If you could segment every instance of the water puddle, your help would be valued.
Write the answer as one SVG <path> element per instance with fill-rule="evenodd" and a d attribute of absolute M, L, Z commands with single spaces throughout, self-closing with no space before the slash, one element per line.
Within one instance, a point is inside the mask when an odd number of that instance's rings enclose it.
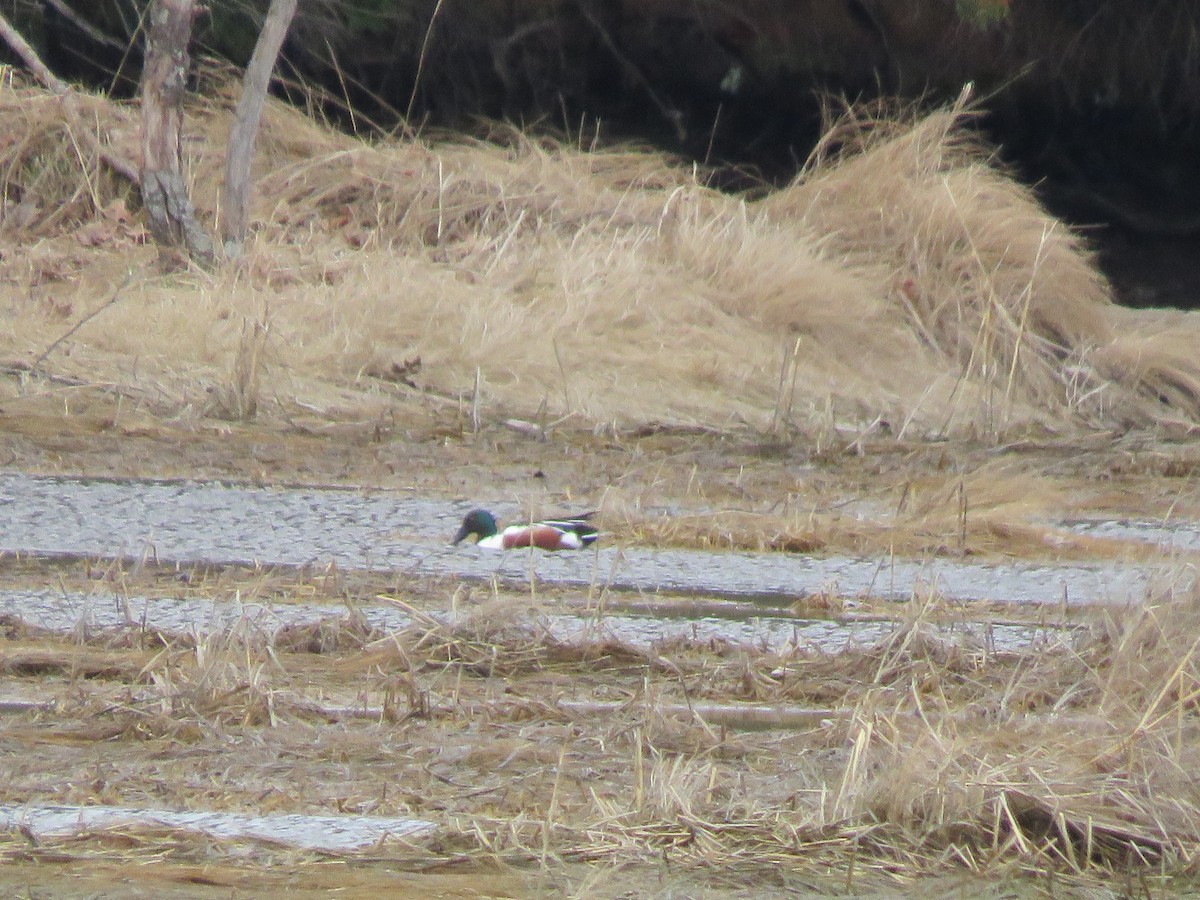
<path fill-rule="evenodd" d="M 373 848 L 388 841 L 426 836 L 436 829 L 435 823 L 417 819 L 363 816 L 256 815 L 220 812 L 177 812 L 167 810 L 109 806 L 30 806 L 0 806 L 0 831 L 10 832 L 21 829 L 36 839 L 75 835 L 108 830 L 149 829 L 198 834 L 225 840 L 253 840 L 309 850 L 344 852 Z"/>
<path fill-rule="evenodd" d="M 1060 524 L 1072 533 L 1083 536 L 1131 541 L 1148 544 L 1165 553 L 1176 552 L 1191 552 L 1200 550 L 1200 524 L 1185 522 L 1142 521 L 1126 519 L 1110 520 L 1095 520 L 1080 519 L 1066 521 Z"/>
<path fill-rule="evenodd" d="M 0 551 L 140 558 L 150 555 L 161 561 L 289 566 L 336 564 L 341 567 L 527 584 L 534 581 L 584 588 L 608 588 L 647 594 L 678 593 L 734 598 L 797 598 L 820 595 L 906 599 L 933 590 L 952 600 L 1081 605 L 1143 598 L 1155 573 L 1152 567 L 1110 564 L 1083 565 L 989 564 L 936 560 L 928 562 L 807 556 L 795 554 L 691 551 L 612 546 L 576 553 L 495 553 L 447 543 L 470 504 L 347 490 L 254 488 L 205 482 L 137 482 L 32 476 L 0 474 Z"/>

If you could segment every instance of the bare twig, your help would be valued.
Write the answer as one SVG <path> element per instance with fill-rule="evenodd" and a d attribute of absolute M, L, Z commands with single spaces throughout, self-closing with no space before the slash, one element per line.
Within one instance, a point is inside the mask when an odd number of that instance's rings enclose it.
<path fill-rule="evenodd" d="M 52 8 L 57 15 L 70 22 L 72 26 L 88 37 L 89 40 L 112 49 L 123 52 L 127 50 L 127 45 L 106 34 L 76 13 L 64 0 L 41 0 L 45 5 Z"/>
<path fill-rule="evenodd" d="M 678 140 L 682 143 L 686 138 L 686 125 L 681 111 L 664 101 L 648 78 L 635 63 L 624 54 L 610 33 L 588 2 L 580 2 L 577 7 L 579 11 L 597 33 L 606 48 L 629 77 L 640 85 L 651 103 L 674 131 Z"/>
<path fill-rule="evenodd" d="M 437 0 L 423 39 L 417 66 L 417 70 L 413 81 L 413 85 L 405 115 L 405 121 L 410 122 L 412 116 L 432 34 L 439 14 L 441 10 L 444 0 Z"/>
<path fill-rule="evenodd" d="M 70 86 L 64 81 L 53 74 L 19 32 L 12 26 L 4 15 L 0 12 L 0 36 L 9 46 L 42 85 L 55 94 L 64 95 L 70 93 Z"/>
<path fill-rule="evenodd" d="M 49 345 L 31 364 L 31 368 L 35 369 L 43 363 L 54 350 L 67 340 L 88 322 L 118 301 L 122 293 L 132 280 L 133 271 L 130 271 L 114 290 L 109 299 L 84 317 L 65 333 Z"/>

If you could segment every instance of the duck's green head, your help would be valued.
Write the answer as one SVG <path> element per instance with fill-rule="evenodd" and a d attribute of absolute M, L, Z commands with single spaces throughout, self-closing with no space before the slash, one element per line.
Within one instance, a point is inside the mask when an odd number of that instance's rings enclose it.
<path fill-rule="evenodd" d="M 488 510 L 476 509 L 468 513 L 451 543 L 456 544 L 468 537 L 475 536 L 477 541 L 496 534 L 499 528 L 494 517 Z"/>

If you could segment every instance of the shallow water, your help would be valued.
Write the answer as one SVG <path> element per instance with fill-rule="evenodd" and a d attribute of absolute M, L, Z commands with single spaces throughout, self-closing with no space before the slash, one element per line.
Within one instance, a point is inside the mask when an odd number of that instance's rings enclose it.
<path fill-rule="evenodd" d="M 1108 520 L 1067 520 L 1062 525 L 1074 534 L 1139 542 L 1152 545 L 1164 553 L 1200 551 L 1200 524 L 1188 522 L 1168 521 L 1140 521 L 1128 519 Z"/>
<path fill-rule="evenodd" d="M 586 588 L 610 588 L 648 593 L 684 593 L 710 596 L 791 599 L 818 594 L 903 599 L 935 589 L 949 599 L 1026 603 L 1082 604 L 1138 600 L 1145 595 L 1154 572 L 1149 567 L 1107 564 L 1087 565 L 994 564 L 807 556 L 797 554 L 693 551 L 607 546 L 576 553 L 488 552 L 469 545 L 449 546 L 447 542 L 471 504 L 348 490 L 257 488 L 216 483 L 128 481 L 29 476 L 11 473 L 0 476 L 0 551 L 154 558 L 162 561 L 297 565 L 336 563 L 340 568 L 386 570 L 417 575 L 528 583 L 534 581 Z M 496 505 L 501 516 L 514 512 Z"/>
<path fill-rule="evenodd" d="M 54 632 L 85 636 L 114 629 L 151 629 L 199 636 L 237 628 L 269 638 L 285 626 L 303 625 L 346 615 L 346 607 L 336 604 L 262 604 L 167 598 L 131 598 L 100 594 L 66 593 L 46 590 L 0 591 L 0 613 Z M 589 615 L 572 612 L 531 613 L 525 620 L 556 640 L 571 641 L 586 637 L 610 637 L 634 646 L 648 648 L 657 643 L 677 639 L 724 642 L 780 652 L 795 648 L 811 648 L 834 652 L 849 646 L 875 643 L 897 627 L 892 621 L 847 621 L 764 616 L 724 617 L 716 615 L 688 618 L 647 615 Z M 930 624 L 931 631 L 968 647 L 983 649 L 1020 649 L 1038 641 L 1060 640 L 1060 629 L 981 622 Z M 371 626 L 388 632 L 412 625 L 412 617 L 396 606 L 363 604 L 355 607 Z M 442 623 L 452 623 L 456 614 L 446 610 L 422 613 Z M 469 609 L 458 612 L 459 618 L 470 615 Z"/>
<path fill-rule="evenodd" d="M 388 839 L 409 839 L 431 833 L 436 827 L 434 823 L 417 819 L 362 816 L 254 815 L 226 812 L 178 812 L 169 810 L 106 806 L 0 806 L 0 832 L 23 828 L 35 838 L 80 834 L 108 829 L 137 827 L 205 834 L 215 838 L 265 841 L 304 849 L 330 851 L 352 851 L 379 845 Z"/>

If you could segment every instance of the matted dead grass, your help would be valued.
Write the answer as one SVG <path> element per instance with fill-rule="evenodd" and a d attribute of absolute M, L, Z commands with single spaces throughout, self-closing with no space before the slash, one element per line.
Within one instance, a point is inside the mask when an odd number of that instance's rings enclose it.
<path fill-rule="evenodd" d="M 121 666 L 119 644 L 100 635 L 83 644 L 37 636 L 7 641 L 0 658 L 41 658 L 39 675 L 5 664 L 0 673 L 10 693 L 35 676 L 53 709 L 8 718 L 0 743 L 6 773 L 0 802 L 144 804 L 266 812 L 367 813 L 432 818 L 448 830 L 437 841 L 388 854 L 390 866 L 508 864 L 530 872 L 562 871 L 574 864 L 653 865 L 665 859 L 682 871 L 728 867 L 756 879 L 767 862 L 792 877 L 827 877 L 831 866 L 852 887 L 956 871 L 991 877 L 1053 872 L 1075 890 L 1135 871 L 1137 880 L 1188 877 L 1200 851 L 1200 798 L 1195 781 L 1200 662 L 1197 658 L 1196 596 L 1158 596 L 1144 607 L 1100 612 L 1075 635 L 1046 637 L 1021 653 L 948 643 L 927 628 L 928 605 L 914 602 L 907 618 L 880 643 L 828 652 L 811 649 L 774 652 L 676 639 L 642 651 L 596 636 L 571 645 L 554 640 L 514 603 L 463 610 L 450 624 L 417 618 L 408 629 L 383 637 L 362 631 L 351 618 L 321 626 L 348 634 L 316 653 L 242 629 L 166 646 L 151 657 L 140 648 Z M 205 841 L 137 833 L 128 847 L 161 863 L 187 865 L 218 852 Z M 4 860 L 83 860 L 98 849 L 94 842 L 62 838 L 36 847 L 18 839 L 0 842 Z M 746 731 L 732 710 L 774 708 Z M 66 664 L 99 654 L 111 663 L 98 669 Z M 301 853 L 289 863 L 300 868 L 319 861 Z"/>
<path fill-rule="evenodd" d="M 362 418 L 405 402 L 456 407 L 473 429 L 517 414 L 539 426 L 668 423 L 813 434 L 843 426 L 909 436 L 972 434 L 989 438 L 1021 429 L 1167 423 L 1190 429 L 1200 409 L 1195 317 L 1118 310 L 1080 239 L 1052 218 L 971 138 L 963 105 L 922 115 L 853 110 L 833 127 L 822 149 L 795 183 L 756 200 L 719 194 L 692 168 L 639 149 L 587 150 L 507 131 L 491 142 L 352 138 L 277 103 L 265 112 L 256 171 L 255 234 L 244 265 L 213 273 L 157 271 L 128 193 L 71 139 L 71 124 L 54 98 L 18 83 L 9 73 L 0 92 L 0 114 L 11 126 L 0 153 L 5 201 L 6 354 L 19 365 L 75 382 L 109 384 L 138 404 L 177 416 Z M 213 86 L 189 112 L 189 167 L 201 215 L 212 216 L 229 119 L 226 90 Z M 104 141 L 128 150 L 131 110 L 90 97 L 85 107 Z M 52 342 L 103 306 L 60 346 Z"/>

